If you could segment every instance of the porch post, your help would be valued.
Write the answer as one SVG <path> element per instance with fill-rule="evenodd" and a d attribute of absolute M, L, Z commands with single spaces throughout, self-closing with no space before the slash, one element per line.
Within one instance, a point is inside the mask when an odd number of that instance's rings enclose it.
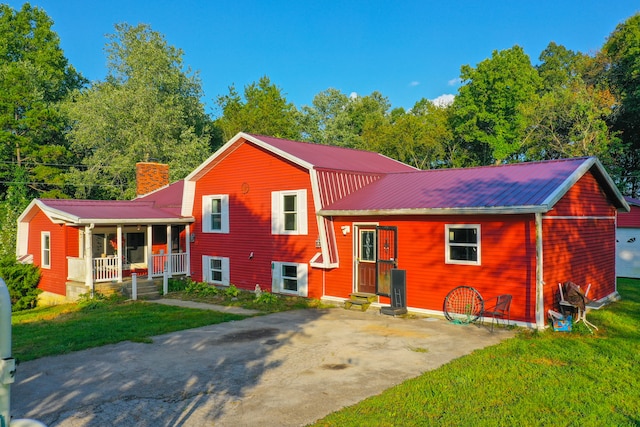
<path fill-rule="evenodd" d="M 118 223 L 117 228 L 117 248 L 116 253 L 117 257 L 117 268 L 118 276 L 117 278 L 118 282 L 122 282 L 122 272 L 123 266 L 122 259 L 124 252 L 123 242 L 122 235 L 122 225 Z"/>
<path fill-rule="evenodd" d="M 544 329 L 545 325 L 544 300 L 543 262 L 543 238 L 542 215 L 541 213 L 535 213 L 536 257 L 536 308 L 535 312 L 536 322 L 536 328 L 540 330 Z"/>
<path fill-rule="evenodd" d="M 186 274 L 189 278 L 191 276 L 190 269 L 190 261 L 191 253 L 190 255 L 191 234 L 190 225 L 192 224 L 186 224 L 185 227 L 185 249 L 187 253 L 186 260 Z"/>
<path fill-rule="evenodd" d="M 93 291 L 93 267 L 92 234 L 92 229 L 94 228 L 94 224 L 90 224 L 89 226 L 85 226 L 84 239 L 85 273 L 85 286 Z"/>
<path fill-rule="evenodd" d="M 172 228 L 171 224 L 167 224 L 166 228 L 167 242 L 167 249 L 166 266 L 169 276 L 173 276 L 172 253 L 172 233 L 171 235 Z"/>
<path fill-rule="evenodd" d="M 153 243 L 152 226 L 150 223 L 147 227 L 146 238 L 147 236 L 147 242 L 146 246 L 147 252 L 147 267 L 148 273 L 147 277 L 149 281 L 153 279 L 153 249 Z"/>

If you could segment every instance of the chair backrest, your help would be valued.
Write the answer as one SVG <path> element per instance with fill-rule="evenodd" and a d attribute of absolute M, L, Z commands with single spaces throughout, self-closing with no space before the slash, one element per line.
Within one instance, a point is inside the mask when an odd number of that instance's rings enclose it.
<path fill-rule="evenodd" d="M 559 292 L 560 296 L 560 301 L 565 301 L 563 289 L 563 285 L 562 283 L 558 283 Z"/>
<path fill-rule="evenodd" d="M 510 304 L 512 299 L 512 295 L 508 294 L 498 295 L 495 310 L 496 311 L 508 312 L 510 308 Z"/>

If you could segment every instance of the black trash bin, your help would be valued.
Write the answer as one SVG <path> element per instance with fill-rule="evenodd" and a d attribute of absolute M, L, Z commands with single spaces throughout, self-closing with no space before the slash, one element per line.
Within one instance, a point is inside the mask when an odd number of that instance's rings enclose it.
<path fill-rule="evenodd" d="M 407 313 L 406 296 L 406 270 L 392 269 L 391 272 L 391 282 L 390 286 L 391 296 L 391 306 L 381 307 L 381 314 L 394 315 L 398 315 Z"/>

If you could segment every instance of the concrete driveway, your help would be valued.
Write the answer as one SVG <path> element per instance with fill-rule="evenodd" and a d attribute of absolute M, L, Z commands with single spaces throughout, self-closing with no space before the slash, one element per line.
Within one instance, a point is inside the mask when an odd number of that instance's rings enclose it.
<path fill-rule="evenodd" d="M 12 390 L 12 418 L 33 418 L 51 426 L 294 426 L 305 425 L 341 408 L 355 403 L 479 348 L 492 345 L 512 336 L 513 332 L 472 325 L 453 325 L 442 319 L 426 318 L 403 319 L 379 314 L 374 307 L 366 312 L 336 308 L 325 310 L 300 310 L 255 317 L 244 320 L 177 332 L 155 337 L 152 344 L 125 342 L 61 356 L 44 358 L 19 364 Z"/>

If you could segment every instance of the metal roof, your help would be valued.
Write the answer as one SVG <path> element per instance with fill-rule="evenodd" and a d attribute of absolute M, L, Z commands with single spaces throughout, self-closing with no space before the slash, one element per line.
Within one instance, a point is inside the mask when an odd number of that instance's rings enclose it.
<path fill-rule="evenodd" d="M 460 169 L 445 169 L 389 174 L 365 187 L 327 206 L 320 211 L 320 215 L 365 215 L 481 213 L 520 213 L 548 211 L 584 173 L 593 168 L 594 174 L 619 208 L 628 207 L 599 162 L 593 157 L 579 158 Z"/>
<path fill-rule="evenodd" d="M 62 199 L 37 199 L 31 204 L 39 206 L 48 217 L 55 222 L 63 222 L 77 224 L 89 224 L 93 223 L 110 224 L 121 223 L 126 224 L 180 222 L 192 222 L 192 218 L 180 216 L 183 187 L 183 181 L 179 181 L 164 188 L 133 200 L 84 200 Z M 28 215 L 31 205 L 22 216 Z"/>
<path fill-rule="evenodd" d="M 372 173 L 388 173 L 413 171 L 417 169 L 378 153 L 342 147 L 295 141 L 260 135 L 248 134 L 250 136 L 306 163 L 315 168 Z"/>

